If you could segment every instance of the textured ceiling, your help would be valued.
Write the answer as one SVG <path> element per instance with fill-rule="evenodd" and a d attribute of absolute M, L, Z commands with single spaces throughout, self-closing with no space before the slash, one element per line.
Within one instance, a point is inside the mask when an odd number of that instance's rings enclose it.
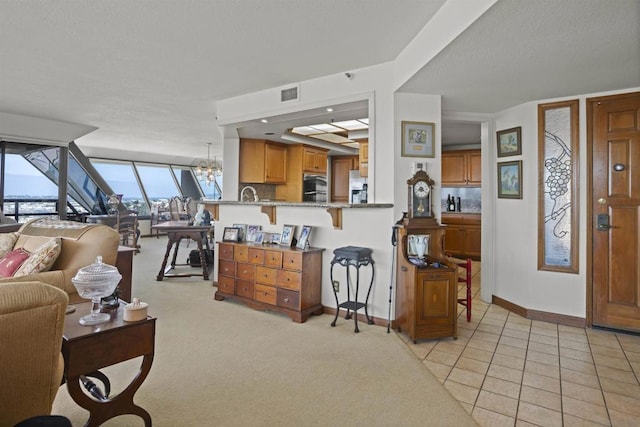
<path fill-rule="evenodd" d="M 0 111 L 95 126 L 99 129 L 78 140 L 79 145 L 89 153 L 99 147 L 103 156 L 156 160 L 152 153 L 172 154 L 174 160 L 204 155 L 207 143 L 217 139 L 215 102 L 221 99 L 393 60 L 438 10 L 445 0 L 139 0 L 79 1 L 3 0 L 0 6 Z M 640 86 L 640 0 L 500 0 L 414 76 L 400 91 L 443 95 L 443 108 L 449 112 L 496 112 L 527 101 Z M 214 143 L 212 155 L 221 156 L 221 145 Z"/>

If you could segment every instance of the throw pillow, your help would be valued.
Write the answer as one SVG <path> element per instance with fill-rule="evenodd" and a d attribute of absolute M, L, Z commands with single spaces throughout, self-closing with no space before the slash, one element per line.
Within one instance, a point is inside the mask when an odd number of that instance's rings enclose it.
<path fill-rule="evenodd" d="M 40 272 L 47 271 L 51 268 L 61 252 L 61 240 L 58 236 L 57 238 L 52 238 L 32 252 L 28 260 L 25 261 L 14 274 L 14 277 L 20 277 Z"/>
<path fill-rule="evenodd" d="M 30 256 L 29 252 L 21 248 L 8 252 L 0 261 L 0 277 L 6 278 L 13 277 L 15 273 L 23 264 Z"/>
<path fill-rule="evenodd" d="M 18 232 L 13 232 L 9 233 L 0 233 L 0 258 L 2 258 L 7 254 L 12 251 L 18 238 Z"/>

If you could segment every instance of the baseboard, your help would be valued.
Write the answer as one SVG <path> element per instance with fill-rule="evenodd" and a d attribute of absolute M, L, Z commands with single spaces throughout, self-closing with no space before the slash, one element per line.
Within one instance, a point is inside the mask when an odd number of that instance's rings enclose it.
<path fill-rule="evenodd" d="M 536 320 L 559 324 L 567 326 L 582 328 L 586 328 L 586 319 L 578 317 L 529 309 L 523 307 L 501 298 L 494 295 L 492 297 L 492 303 L 509 311 L 531 320 Z"/>

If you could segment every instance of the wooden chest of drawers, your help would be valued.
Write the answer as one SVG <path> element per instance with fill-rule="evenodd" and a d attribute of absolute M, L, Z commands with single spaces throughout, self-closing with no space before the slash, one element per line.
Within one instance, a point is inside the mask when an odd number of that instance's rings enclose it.
<path fill-rule="evenodd" d="M 312 314 L 320 314 L 324 311 L 321 302 L 322 266 L 322 248 L 311 248 L 307 250 L 274 245 L 257 245 L 225 242 L 220 244 L 217 252 L 218 258 L 218 288 L 215 294 L 215 300 L 231 299 L 242 302 L 255 309 L 276 311 L 289 315 L 293 321 L 302 323 Z"/>

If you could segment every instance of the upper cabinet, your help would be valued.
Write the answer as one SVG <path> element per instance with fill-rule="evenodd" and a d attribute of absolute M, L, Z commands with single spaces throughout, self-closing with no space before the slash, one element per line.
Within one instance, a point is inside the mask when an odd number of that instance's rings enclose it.
<path fill-rule="evenodd" d="M 481 186 L 481 150 L 460 150 L 456 151 L 442 152 L 442 186 L 468 186 L 477 187 Z"/>
<path fill-rule="evenodd" d="M 301 144 L 287 145 L 287 157 L 286 161 L 287 177 L 286 181 L 280 185 L 276 185 L 276 199 L 293 202 L 303 202 L 303 179 L 305 173 L 309 173 L 321 175 L 326 175 L 327 171 L 328 150 L 307 146 Z"/>
<path fill-rule="evenodd" d="M 362 140 L 359 144 L 359 165 L 360 175 L 363 177 L 368 177 L 368 142 Z"/>
<path fill-rule="evenodd" d="M 287 149 L 286 145 L 264 140 L 244 139 L 240 139 L 239 166 L 239 181 L 242 183 L 265 183 L 280 184 L 286 182 L 287 175 L 286 171 L 287 157 Z"/>
<path fill-rule="evenodd" d="M 303 172 L 310 173 L 327 174 L 327 162 L 328 158 L 326 150 L 319 149 L 308 147 L 303 147 Z"/>

